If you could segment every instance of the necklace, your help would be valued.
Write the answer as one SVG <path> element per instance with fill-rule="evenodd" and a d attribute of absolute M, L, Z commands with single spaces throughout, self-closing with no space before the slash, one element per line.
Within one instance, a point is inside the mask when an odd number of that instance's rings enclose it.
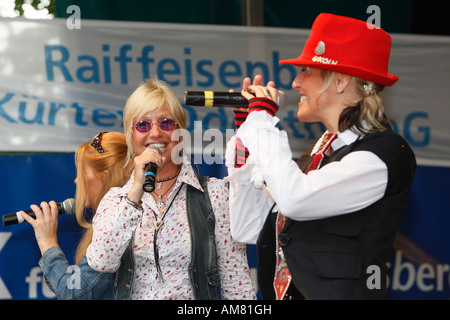
<path fill-rule="evenodd" d="M 152 191 L 158 196 L 158 200 L 156 204 L 156 205 L 158 209 L 163 209 L 165 208 L 167 204 L 166 203 L 163 199 L 163 197 L 170 189 L 171 191 L 172 186 L 176 183 L 177 180 L 175 180 L 172 184 L 163 194 L 159 194 L 155 191 Z M 158 228 L 160 228 L 156 226 L 156 225 L 154 226 Z"/>
<path fill-rule="evenodd" d="M 177 172 L 173 175 L 166 178 L 161 179 L 156 181 L 157 186 L 155 187 L 159 190 L 162 190 L 162 186 L 163 182 L 171 180 L 178 176 L 181 170 L 181 167 L 179 167 Z"/>
<path fill-rule="evenodd" d="M 164 219 L 172 204 L 175 199 L 180 191 L 182 187 L 182 185 L 177 191 L 175 195 L 172 199 L 169 205 L 164 211 L 163 216 L 162 214 L 161 220 L 157 220 L 158 216 L 152 209 L 155 220 L 154 219 L 154 223 L 155 229 L 153 243 L 154 255 L 155 263 L 158 274 L 157 279 L 163 282 L 164 282 L 164 279 L 162 273 L 161 267 L 159 263 L 159 252 L 157 244 L 157 238 L 159 231 L 161 227 L 164 223 Z M 161 196 L 159 196 L 161 202 Z"/>

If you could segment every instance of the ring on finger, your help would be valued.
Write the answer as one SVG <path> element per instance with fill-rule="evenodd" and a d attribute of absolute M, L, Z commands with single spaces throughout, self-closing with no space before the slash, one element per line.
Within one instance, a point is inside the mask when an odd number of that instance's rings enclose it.
<path fill-rule="evenodd" d="M 267 89 L 263 89 L 264 95 L 267 97 L 271 97 L 270 93 Z"/>

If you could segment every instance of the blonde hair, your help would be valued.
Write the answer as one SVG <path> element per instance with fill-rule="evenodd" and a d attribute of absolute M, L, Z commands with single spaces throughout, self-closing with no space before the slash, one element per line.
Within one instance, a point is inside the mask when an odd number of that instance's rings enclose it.
<path fill-rule="evenodd" d="M 171 88 L 167 83 L 159 80 L 148 80 L 141 84 L 131 95 L 128 99 L 125 106 L 123 118 L 124 118 L 124 132 L 126 136 L 126 140 L 128 145 L 128 150 L 127 161 L 132 160 L 137 154 L 133 142 L 133 134 L 132 126 L 134 125 L 148 113 L 165 106 L 168 106 L 175 120 L 181 129 L 186 129 L 186 118 L 184 110 L 181 104 Z"/>
<path fill-rule="evenodd" d="M 355 93 L 350 101 L 345 102 L 349 106 L 342 111 L 339 120 L 339 131 L 343 131 L 349 129 L 358 134 L 363 133 L 365 134 L 370 133 L 379 132 L 391 129 L 391 125 L 387 116 L 384 112 L 384 107 L 378 94 L 383 90 L 385 86 L 366 80 L 352 76 L 351 82 L 355 88 Z M 324 92 L 331 84 L 334 78 L 335 72 L 327 70 L 322 70 L 322 76 L 324 80 L 324 84 L 320 92 Z"/>
<path fill-rule="evenodd" d="M 128 180 L 132 171 L 132 166 L 126 162 L 127 148 L 126 139 L 124 134 L 116 132 L 108 132 L 101 135 L 101 146 L 105 152 L 100 153 L 88 142 L 79 147 L 75 154 L 75 161 L 77 170 L 76 203 L 76 217 L 78 222 L 85 230 L 76 251 L 75 258 L 76 264 L 79 264 L 83 256 L 85 256 L 87 248 L 92 240 L 93 229 L 91 221 L 86 220 L 85 213 L 85 207 L 87 195 L 86 174 L 85 175 L 86 166 L 92 168 L 96 177 L 100 180 L 102 186 L 96 198 L 92 208 L 95 212 L 101 200 L 110 188 L 123 186 Z"/>

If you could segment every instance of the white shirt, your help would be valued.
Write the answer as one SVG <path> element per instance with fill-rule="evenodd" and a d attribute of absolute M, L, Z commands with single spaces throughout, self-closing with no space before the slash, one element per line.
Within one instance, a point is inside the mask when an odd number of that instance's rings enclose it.
<path fill-rule="evenodd" d="M 164 219 L 164 223 L 158 233 L 157 242 L 159 250 L 159 261 L 162 271 L 164 282 L 159 280 L 154 260 L 153 240 L 155 228 L 154 224 L 155 218 L 153 212 L 159 213 L 152 195 L 146 193 L 142 198 L 143 212 L 133 207 L 120 198 L 126 195 L 133 183 L 134 175 L 123 188 L 112 188 L 103 198 L 93 219 L 94 232 L 92 241 L 87 251 L 88 264 L 94 269 L 101 272 L 114 272 L 120 267 L 120 260 L 131 238 L 135 231 L 135 242 L 134 249 L 136 268 L 134 285 L 132 289 L 131 299 L 181 299 L 185 300 L 194 298 L 189 275 L 191 243 L 186 211 L 186 197 L 187 183 L 203 191 L 190 165 L 183 164 L 175 185 L 168 197 L 168 204 L 173 199 L 180 187 L 182 188 L 174 200 Z M 221 285 L 222 299 L 255 299 L 255 294 L 251 281 L 246 253 L 246 246 L 232 239 L 230 232 L 228 199 L 229 191 L 225 182 L 211 177 L 208 181 L 208 189 L 212 207 L 216 218 L 215 226 L 215 236 Z"/>
<path fill-rule="evenodd" d="M 239 241 L 247 243 L 255 243 L 271 207 L 276 203 L 280 211 L 288 218 L 299 221 L 320 219 L 357 211 L 370 205 L 383 197 L 388 182 L 388 173 L 386 164 L 372 152 L 366 151 L 351 152 L 340 161 L 330 163 L 319 170 L 314 170 L 305 175 L 293 159 L 286 132 L 274 127 L 280 119 L 268 115 L 265 111 L 251 112 L 236 134 L 248 149 L 250 154 L 247 164 L 238 169 L 234 167 L 235 136 L 227 144 L 226 161 L 229 175 L 225 180 L 230 182 L 230 201 L 231 229 L 233 237 Z M 349 130 L 338 134 L 338 138 L 331 145 L 332 149 L 336 150 L 357 140 L 359 136 Z M 322 137 L 316 144 L 312 154 L 318 150 Z"/>

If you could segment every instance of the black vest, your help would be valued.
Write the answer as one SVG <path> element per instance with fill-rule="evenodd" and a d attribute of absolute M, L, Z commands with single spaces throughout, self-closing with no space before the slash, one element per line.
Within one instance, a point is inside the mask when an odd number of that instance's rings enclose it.
<path fill-rule="evenodd" d="M 386 263 L 392 248 L 393 241 L 405 207 L 408 193 L 413 182 L 416 170 L 416 163 L 414 154 L 405 140 L 391 131 L 369 134 L 351 144 L 334 152 L 323 160 L 322 166 L 334 161 L 339 161 L 351 152 L 362 151 L 369 151 L 375 154 L 386 164 L 388 171 L 388 183 L 383 198 L 371 205 L 359 211 L 328 218 L 302 222 L 289 219 L 279 236 L 279 242 L 283 249 L 293 281 L 291 285 L 295 297 L 302 296 L 307 299 L 384 299 L 386 295 Z M 275 299 L 273 284 L 276 260 L 275 253 L 275 228 L 276 212 L 270 212 L 257 241 L 258 259 L 258 280 L 263 299 Z M 374 273 L 373 268 L 381 272 L 379 281 L 381 288 L 377 289 L 367 285 L 368 278 Z M 304 171 L 312 159 L 308 151 L 298 161 L 299 167 Z"/>

